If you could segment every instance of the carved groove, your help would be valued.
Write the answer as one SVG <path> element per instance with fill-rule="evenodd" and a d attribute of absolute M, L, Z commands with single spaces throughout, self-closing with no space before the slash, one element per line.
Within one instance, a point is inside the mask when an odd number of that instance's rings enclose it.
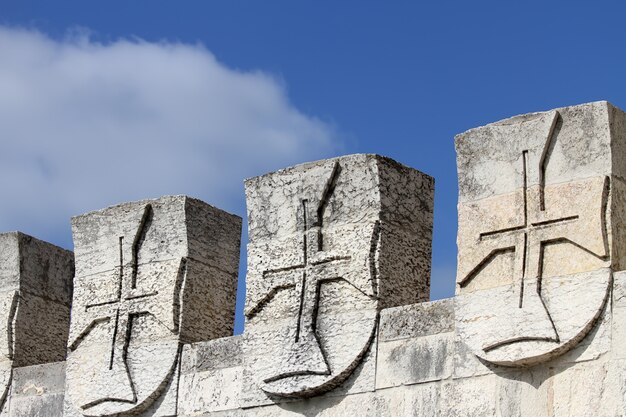
<path fill-rule="evenodd" d="M 181 260 L 178 270 L 177 276 L 174 289 L 173 306 L 173 313 L 174 332 L 179 334 L 181 322 L 180 324 L 181 313 L 183 302 L 184 288 L 186 283 L 186 279 L 188 270 L 188 260 L 185 256 Z"/>
<path fill-rule="evenodd" d="M 141 220 L 133 239 L 131 262 L 124 267 L 124 236 L 119 236 L 119 270 L 116 294 L 115 298 L 111 300 L 89 304 L 85 308 L 85 312 L 91 312 L 95 317 L 70 346 L 70 350 L 75 350 L 78 346 L 92 331 L 95 327 L 103 323 L 114 321 L 111 340 L 111 349 L 107 368 L 111 372 L 117 372 L 123 367 L 129 387 L 132 399 L 105 397 L 80 405 L 83 411 L 106 402 L 114 402 L 135 404 L 138 400 L 137 392 L 130 371 L 128 361 L 128 350 L 132 336 L 134 321 L 139 317 L 150 316 L 167 328 L 170 328 L 149 311 L 157 307 L 159 291 L 136 293 L 140 251 L 151 223 L 153 214 L 151 205 L 147 204 L 144 209 Z M 186 270 L 186 259 L 182 258 L 174 290 L 174 314 L 180 314 L 180 307 L 175 305 L 180 302 L 181 290 Z M 176 316 L 173 321 L 176 333 L 179 329 L 179 324 Z M 153 400 L 150 395 L 144 402 Z"/>
<path fill-rule="evenodd" d="M 135 289 L 136 285 L 138 269 L 138 261 L 139 251 L 146 237 L 147 232 L 152 221 L 153 212 L 151 204 L 147 204 L 144 209 L 144 210 L 138 231 L 133 241 L 132 250 L 132 256 L 131 265 L 132 269 L 131 284 L 131 288 Z"/>
<path fill-rule="evenodd" d="M 10 308 L 7 325 L 7 335 L 8 351 L 9 359 L 13 361 L 14 355 L 14 328 L 19 301 L 19 293 L 17 290 L 13 295 Z M 0 410 L 3 408 L 0 404 Z"/>
<path fill-rule="evenodd" d="M 378 219 L 374 225 L 372 236 L 370 243 L 369 260 L 369 266 L 370 278 L 373 292 L 376 298 L 378 296 L 378 283 L 379 279 L 378 262 L 378 248 L 380 244 L 382 234 L 381 231 L 381 223 Z"/>
<path fill-rule="evenodd" d="M 466 275 L 466 277 L 459 282 L 459 286 L 462 288 L 466 287 L 495 257 L 505 253 L 512 253 L 516 250 L 514 246 L 510 246 L 512 247 L 507 247 L 495 249 L 488 255 L 473 269 Z"/>
<path fill-rule="evenodd" d="M 548 134 L 548 138 L 541 154 L 539 166 L 540 206 L 540 211 L 545 211 L 545 170 L 555 144 L 557 134 L 562 124 L 562 119 L 558 111 L 554 111 L 552 114 L 552 118 Z"/>
<path fill-rule="evenodd" d="M 252 318 L 270 302 L 280 290 L 299 288 L 299 301 L 297 323 L 295 323 L 295 338 L 293 348 L 297 348 L 300 343 L 315 343 L 324 365 L 325 370 L 304 368 L 299 370 L 280 371 L 262 380 L 267 384 L 287 378 L 308 375 L 332 375 L 326 352 L 317 331 L 317 325 L 320 303 L 321 288 L 324 283 L 336 281 L 346 283 L 371 299 L 375 299 L 344 277 L 344 264 L 348 266 L 353 257 L 347 255 L 327 253 L 328 249 L 324 247 L 323 222 L 324 215 L 335 189 L 342 168 L 336 161 L 317 203 L 317 211 L 309 212 L 309 205 L 315 202 L 308 199 L 302 199 L 299 209 L 304 213 L 302 217 L 302 263 L 263 271 L 263 280 L 274 284 L 261 299 L 256 302 L 245 314 L 248 319 Z M 370 280 L 375 287 L 378 278 L 377 267 L 375 258 L 380 240 L 380 222 L 375 223 L 372 233 L 368 265 Z M 344 373 L 348 376 L 356 365 L 352 364 L 348 370 L 330 380 L 336 382 Z M 337 268 L 325 269 L 327 264 L 334 264 Z M 306 392 L 299 391 L 297 396 L 307 396 Z M 360 354 L 356 363 L 362 358 Z M 266 392 L 273 393 L 265 387 Z"/>
<path fill-rule="evenodd" d="M 558 338 L 538 337 L 516 337 L 518 338 L 513 338 L 498 342 L 483 348 L 483 352 L 488 352 L 495 349 L 508 345 L 520 342 L 527 341 L 532 341 L 553 342 L 558 343 Z"/>

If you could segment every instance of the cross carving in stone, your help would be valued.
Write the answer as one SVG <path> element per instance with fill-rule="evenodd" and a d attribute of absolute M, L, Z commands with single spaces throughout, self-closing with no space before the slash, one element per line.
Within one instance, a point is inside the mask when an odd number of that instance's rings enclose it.
<path fill-rule="evenodd" d="M 546 141 L 542 149 L 523 150 L 521 154 L 522 171 L 521 214 L 511 215 L 505 212 L 516 199 L 505 196 L 492 198 L 492 202 L 508 198 L 507 203 L 491 205 L 480 201 L 473 208 L 480 213 L 491 210 L 490 216 L 502 227 L 480 232 L 474 245 L 465 250 L 464 262 L 478 262 L 466 273 L 463 265 L 464 277 L 458 282 L 461 289 L 466 288 L 495 257 L 507 253 L 514 253 L 513 286 L 518 290 L 517 308 L 522 309 L 540 309 L 531 314 L 510 316 L 511 323 L 521 322 L 523 328 L 531 329 L 529 334 L 522 334 L 511 324 L 513 333 L 496 341 L 487 342 L 482 349 L 486 352 L 507 344 L 522 341 L 543 341 L 559 343 L 559 335 L 541 294 L 545 250 L 548 245 L 569 243 L 603 260 L 608 254 L 603 237 L 603 216 L 600 208 L 605 205 L 599 201 L 605 199 L 602 192 L 606 186 L 604 178 L 581 180 L 559 185 L 546 190 L 545 181 L 545 171 L 554 138 L 554 131 L 559 115 L 554 113 Z M 547 321 L 542 330 L 522 322 L 535 319 Z M 548 195 L 551 207 L 546 207 Z M 581 190 L 578 194 L 571 190 Z"/>
<path fill-rule="evenodd" d="M 140 246 L 146 232 L 148 220 L 152 214 L 152 207 L 146 204 L 139 228 L 133 240 L 131 260 L 124 259 L 124 236 L 119 236 L 119 265 L 117 269 L 117 290 L 115 296 L 109 300 L 86 305 L 85 309 L 93 318 L 91 322 L 82 332 L 70 348 L 72 351 L 97 324 L 113 321 L 113 330 L 108 367 L 112 383 L 118 383 L 122 389 L 114 390 L 118 393 L 124 394 L 113 397 L 106 397 L 94 403 L 84 404 L 83 409 L 89 408 L 103 401 L 113 401 L 135 403 L 137 398 L 133 382 L 128 372 L 126 361 L 126 356 L 131 336 L 134 319 L 149 314 L 160 307 L 156 296 L 159 291 L 147 292 L 142 292 L 137 289 L 137 276 L 138 268 L 137 259 Z"/>
<path fill-rule="evenodd" d="M 523 170 L 523 223 L 519 225 L 481 233 L 479 239 L 497 239 L 503 235 L 517 235 L 519 242 L 515 249 L 516 257 L 516 276 L 520 290 L 519 308 L 523 308 L 523 284 L 525 279 L 540 279 L 542 274 L 543 249 L 546 242 L 550 240 L 557 241 L 565 237 L 559 233 L 560 226 L 567 222 L 575 221 L 580 217 L 576 215 L 559 217 L 542 220 L 532 220 L 540 218 L 540 213 L 546 211 L 542 203 L 544 201 L 543 194 L 545 192 L 543 184 L 539 186 L 540 199 L 533 199 L 533 203 L 541 202 L 538 204 L 529 204 L 529 188 L 527 182 L 527 170 L 528 150 L 522 152 Z M 551 239 L 542 238 L 538 231 L 542 231 L 544 237 L 547 228 L 551 229 Z M 459 284 L 464 287 L 469 280 L 466 279 Z"/>
<path fill-rule="evenodd" d="M 325 208 L 334 190 L 334 185 L 339 172 L 339 165 L 335 164 L 332 173 L 321 198 L 315 204 L 306 199 L 301 199 L 302 225 L 302 263 L 263 271 L 263 279 L 273 284 L 266 295 L 245 313 L 248 318 L 254 317 L 277 292 L 284 289 L 295 288 L 295 292 L 300 294 L 300 300 L 293 344 L 290 348 L 293 354 L 287 356 L 294 361 L 283 364 L 283 369 L 274 376 L 263 380 L 267 383 L 287 377 L 299 375 L 330 375 L 330 369 L 316 335 L 316 322 L 321 283 L 335 280 L 347 280 L 344 276 L 350 264 L 351 257 L 338 255 L 327 252 L 323 249 L 322 220 Z"/>

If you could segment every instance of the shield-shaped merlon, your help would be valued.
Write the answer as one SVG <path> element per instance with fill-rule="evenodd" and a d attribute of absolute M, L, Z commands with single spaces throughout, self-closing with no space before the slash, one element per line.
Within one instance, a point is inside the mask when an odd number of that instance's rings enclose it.
<path fill-rule="evenodd" d="M 69 327 L 73 269 L 73 256 L 71 252 L 18 232 L 0 233 L 0 336 L 0 411 L 8 412 L 5 404 L 12 377 L 12 368 L 64 361 Z"/>
<path fill-rule="evenodd" d="M 182 344 L 232 335 L 240 240 L 241 219 L 194 199 L 182 196 L 176 196 L 124 204 L 73 218 L 72 224 L 76 255 L 76 272 L 67 364 L 66 414 L 74 416 L 141 415 L 144 411 L 156 416 L 171 415 L 176 405 L 177 365 Z"/>
<path fill-rule="evenodd" d="M 626 235 L 623 218 L 625 194 L 626 117 L 623 112 L 603 101 L 520 116 L 471 130 L 456 137 L 459 182 L 459 215 L 456 317 L 458 334 L 476 355 L 485 360 L 501 365 L 528 366 L 550 359 L 572 348 L 589 332 L 603 310 L 610 290 L 612 270 L 624 269 Z"/>
<path fill-rule="evenodd" d="M 268 396 L 312 396 L 331 389 L 342 383 L 360 363 L 367 353 L 374 336 L 380 309 L 428 300 L 429 286 L 434 182 L 429 176 L 378 155 L 352 155 L 292 167 L 246 181 L 249 229 L 246 312 L 246 373 L 243 398 L 247 405 L 259 404 L 268 400 Z"/>

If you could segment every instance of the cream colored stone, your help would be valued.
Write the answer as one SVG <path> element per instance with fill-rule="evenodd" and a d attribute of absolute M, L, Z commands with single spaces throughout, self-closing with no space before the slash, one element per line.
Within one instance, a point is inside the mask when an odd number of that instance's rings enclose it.
<path fill-rule="evenodd" d="M 612 320 L 611 356 L 616 359 L 626 359 L 626 271 L 621 271 L 614 274 L 614 282 L 612 296 L 611 314 Z"/>
<path fill-rule="evenodd" d="M 551 358 L 574 347 L 594 326 L 603 309 L 607 299 L 607 289 L 611 276 L 604 270 L 599 270 L 592 273 L 585 273 L 561 277 L 552 277 L 543 281 L 543 298 L 536 297 L 534 304 L 527 302 L 522 309 L 515 305 L 520 298 L 512 286 L 504 286 L 457 296 L 457 330 L 462 340 L 480 357 L 491 362 L 503 365 L 527 365 Z M 529 292 L 537 285 L 535 281 L 529 281 L 524 290 Z M 491 311 L 484 309 L 485 300 L 489 300 Z"/>
<path fill-rule="evenodd" d="M 585 416 L 604 417 L 619 417 L 625 415 L 625 404 L 624 400 L 626 393 L 624 386 L 624 363 L 620 362 L 593 364 L 586 363 L 578 364 L 564 372 L 557 373 L 553 378 L 552 393 L 552 400 L 546 414 L 556 417 Z"/>
<path fill-rule="evenodd" d="M 612 249 L 610 168 L 610 135 L 607 123 L 588 117 L 605 114 L 608 120 L 608 107 L 604 102 L 590 105 L 522 116 L 469 131 L 457 137 L 460 188 L 456 316 L 458 333 L 476 355 L 485 360 L 502 365 L 530 365 L 550 359 L 572 348 L 591 330 L 605 305 L 611 284 Z M 582 140 L 597 153 L 589 160 L 582 160 L 568 148 Z M 599 136 L 579 139 L 579 131 L 570 127 L 592 122 L 594 128 L 602 127 Z M 495 179 L 489 165 L 499 166 L 506 163 Z M 475 160 L 468 158 L 468 149 L 481 154 Z M 597 163 L 603 156 L 607 162 L 606 167 Z M 584 171 L 588 177 L 581 176 L 579 171 Z"/>
<path fill-rule="evenodd" d="M 498 378 L 494 375 L 487 375 L 468 379 L 460 379 L 449 381 L 443 383 L 440 404 L 440 416 L 469 417 L 496 417 L 496 400 L 498 392 Z"/>

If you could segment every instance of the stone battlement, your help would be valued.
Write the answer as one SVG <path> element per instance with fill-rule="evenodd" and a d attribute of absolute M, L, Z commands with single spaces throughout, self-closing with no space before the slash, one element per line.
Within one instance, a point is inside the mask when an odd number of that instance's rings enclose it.
<path fill-rule="evenodd" d="M 434 180 L 425 174 L 378 155 L 352 155 L 298 165 L 245 181 L 249 233 L 244 334 L 232 336 L 242 219 L 195 199 L 177 196 L 127 203 L 73 218 L 74 254 L 16 232 L 0 235 L 0 308 L 7 337 L 0 345 L 0 416 L 186 417 L 199 416 L 429 416 L 507 417 L 626 416 L 626 166 L 626 114 L 604 101 L 515 117 L 471 130 L 456 137 L 459 184 L 459 212 L 457 290 L 454 298 L 429 302 Z"/>

